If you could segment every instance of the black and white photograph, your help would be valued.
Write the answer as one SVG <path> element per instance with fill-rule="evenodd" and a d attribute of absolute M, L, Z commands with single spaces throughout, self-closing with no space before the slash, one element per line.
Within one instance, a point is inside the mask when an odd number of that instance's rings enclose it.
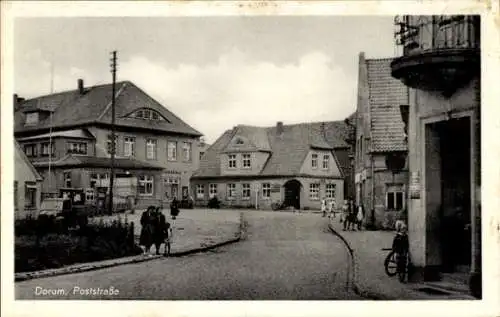
<path fill-rule="evenodd" d="M 2 162 L 5 155 L 4 140 L 8 140 L 12 167 L 2 163 L 2 199 L 9 194 L 10 209 L 2 211 L 2 228 L 11 227 L 13 299 L 21 302 L 57 300 L 100 301 L 279 301 L 349 301 L 445 301 L 478 303 L 485 299 L 485 231 L 500 226 L 482 212 L 484 125 L 482 75 L 485 14 L 457 12 L 373 14 L 366 10 L 359 14 L 192 14 L 137 16 L 132 15 L 10 16 L 12 64 L 9 90 L 2 89 L 2 111 L 13 117 L 2 121 Z M 239 9 L 251 11 L 250 3 L 239 4 Z"/>

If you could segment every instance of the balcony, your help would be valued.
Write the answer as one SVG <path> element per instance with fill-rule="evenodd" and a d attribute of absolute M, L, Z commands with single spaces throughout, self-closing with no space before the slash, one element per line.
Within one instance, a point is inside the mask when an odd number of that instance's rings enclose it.
<path fill-rule="evenodd" d="M 395 18 L 395 24 L 398 28 L 395 33 L 396 44 L 402 46 L 403 52 L 402 56 L 391 62 L 392 76 L 400 80 L 409 87 L 431 91 L 439 91 L 446 97 L 450 96 L 457 90 L 469 82 L 473 77 L 478 75 L 480 71 L 480 35 L 479 31 L 480 25 L 478 16 L 404 16 Z"/>

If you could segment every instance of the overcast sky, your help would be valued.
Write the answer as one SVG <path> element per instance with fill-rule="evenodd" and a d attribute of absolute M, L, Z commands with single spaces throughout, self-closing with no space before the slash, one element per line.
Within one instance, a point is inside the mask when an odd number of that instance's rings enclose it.
<path fill-rule="evenodd" d="M 77 78 L 83 78 L 86 86 L 111 82 L 109 59 L 111 50 L 118 50 L 118 69 L 117 80 L 130 80 L 206 136 L 207 142 L 212 142 L 225 130 L 239 124 L 270 126 L 281 120 L 286 124 L 310 121 L 342 120 L 355 110 L 357 82 L 358 53 L 363 50 L 368 58 L 389 57 L 395 54 L 393 35 L 393 18 L 388 16 L 370 17 L 327 16 L 287 17 L 255 17 L 248 17 L 82 18 L 16 18 L 14 26 L 15 90 L 20 96 L 30 98 L 50 93 L 50 63 L 54 64 L 54 92 L 76 88 Z"/>

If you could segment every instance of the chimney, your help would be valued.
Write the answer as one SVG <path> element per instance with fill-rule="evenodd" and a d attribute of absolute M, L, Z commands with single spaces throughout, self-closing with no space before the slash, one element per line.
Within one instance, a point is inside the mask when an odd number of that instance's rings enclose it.
<path fill-rule="evenodd" d="M 84 83 L 83 79 L 78 79 L 78 90 L 81 95 L 85 94 L 84 93 Z"/>
<path fill-rule="evenodd" d="M 276 130 L 277 135 L 282 135 L 283 133 L 283 122 L 279 121 L 278 123 L 277 121 Z"/>

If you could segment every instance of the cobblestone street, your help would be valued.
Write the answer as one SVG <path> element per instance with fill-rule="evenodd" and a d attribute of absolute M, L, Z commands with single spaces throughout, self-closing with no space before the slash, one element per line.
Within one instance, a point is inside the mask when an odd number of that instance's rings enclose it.
<path fill-rule="evenodd" d="M 126 265 L 90 272 L 39 279 L 16 283 L 16 299 L 132 299 L 171 300 L 244 300 L 254 299 L 265 300 L 309 300 L 332 299 L 360 299 L 348 289 L 349 260 L 348 255 L 341 241 L 328 232 L 326 219 L 317 214 L 296 214 L 284 212 L 245 211 L 244 215 L 248 225 L 246 239 L 238 243 L 216 249 L 211 252 L 176 258 L 170 258 L 135 264 Z M 104 295 L 82 295 L 82 290 L 93 288 L 109 289 L 112 287 L 120 292 L 112 296 Z M 62 290 L 63 295 L 36 295 L 37 290 Z"/>

